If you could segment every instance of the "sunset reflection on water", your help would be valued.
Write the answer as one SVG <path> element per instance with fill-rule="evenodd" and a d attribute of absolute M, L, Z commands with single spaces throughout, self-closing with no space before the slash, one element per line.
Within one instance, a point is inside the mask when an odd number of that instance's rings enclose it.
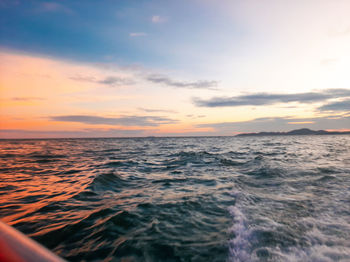
<path fill-rule="evenodd" d="M 74 158 L 78 159 L 79 155 L 66 150 L 65 145 L 70 142 L 53 140 L 47 141 L 28 141 L 2 141 L 0 145 L 1 153 L 0 165 L 1 169 L 0 192 L 1 196 L 0 201 L 1 208 L 7 210 L 7 213 L 1 212 L 3 221 L 10 224 L 19 223 L 31 223 L 49 218 L 50 214 L 45 212 L 41 213 L 41 209 L 48 206 L 52 203 L 58 203 L 69 199 L 83 190 L 91 181 L 94 175 L 84 171 L 88 168 L 89 162 L 77 162 Z M 74 218 L 82 215 L 78 211 L 68 216 Z M 63 209 L 61 214 L 56 214 L 53 216 L 63 215 L 67 217 Z"/>
<path fill-rule="evenodd" d="M 348 218 L 350 143 L 349 136 L 282 136 L 276 137 L 210 137 L 175 138 L 84 139 L 0 140 L 0 219 L 20 230 L 68 261 L 170 261 L 259 261 L 259 256 L 266 255 L 273 261 L 288 261 L 292 258 L 299 257 L 306 262 L 310 255 L 317 259 L 349 258 L 348 234 L 350 227 Z"/>

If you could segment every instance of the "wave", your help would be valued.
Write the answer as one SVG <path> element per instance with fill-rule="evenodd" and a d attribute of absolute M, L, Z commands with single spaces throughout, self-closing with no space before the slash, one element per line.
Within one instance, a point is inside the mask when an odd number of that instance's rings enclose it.
<path fill-rule="evenodd" d="M 16 143 L 4 141 L 0 159 L 0 195 L 1 218 L 38 240 L 69 261 L 272 261 L 350 261 L 349 187 L 349 156 L 350 140 L 346 137 L 325 137 L 321 139 L 307 137 L 241 138 L 192 138 L 118 139 L 24 140 Z"/>
<path fill-rule="evenodd" d="M 101 260 L 118 247 L 114 245 L 118 242 L 122 244 L 125 235 L 135 230 L 135 224 L 139 220 L 138 216 L 123 210 L 115 210 L 111 208 L 104 208 L 100 209 L 94 210 L 87 215 L 77 221 L 71 222 L 67 222 L 58 225 L 54 225 L 50 228 L 45 229 L 38 232 L 31 237 L 42 243 L 54 251 L 59 253 L 63 248 L 65 251 L 65 257 L 69 260 L 75 261 L 78 260 Z M 112 246 L 107 243 L 115 243 Z M 113 227 L 107 226 L 105 225 L 113 225 Z"/>
<path fill-rule="evenodd" d="M 165 165 L 169 168 L 174 168 L 184 166 L 191 164 L 203 166 L 211 165 L 218 166 L 232 166 L 230 167 L 241 166 L 247 164 L 246 158 L 241 158 L 246 160 L 241 160 L 236 158 L 232 159 L 236 154 L 241 155 L 241 153 L 234 152 L 224 153 L 213 153 L 205 151 L 201 151 L 197 152 L 193 151 L 180 151 L 180 152 L 168 156 L 169 160 L 164 161 L 163 165 Z"/>
<path fill-rule="evenodd" d="M 229 229 L 234 235 L 233 239 L 229 240 L 229 254 L 230 252 L 229 261 L 232 262 L 247 261 L 251 261 L 250 250 L 250 241 L 251 231 L 247 228 L 245 215 L 242 212 L 237 206 L 232 206 L 228 209 L 233 218 L 233 226 Z"/>
<path fill-rule="evenodd" d="M 31 152 L 33 153 L 29 153 L 28 156 L 32 158 L 38 158 L 49 159 L 53 158 L 51 159 L 63 158 L 67 157 L 67 155 L 57 154 L 48 153 L 44 154 L 41 152 Z"/>
<path fill-rule="evenodd" d="M 272 178 L 277 179 L 275 178 L 280 178 L 284 177 L 287 173 L 288 172 L 280 168 L 274 168 L 266 166 L 256 168 L 255 166 L 254 169 L 250 171 L 246 172 L 247 175 L 256 177 L 258 179 L 263 179 Z"/>
<path fill-rule="evenodd" d="M 130 182 L 124 180 L 121 176 L 116 173 L 104 173 L 97 175 L 89 185 L 87 188 L 89 191 L 90 189 L 94 192 L 114 191 L 118 192 L 124 189 L 124 187 L 130 186 Z"/>
<path fill-rule="evenodd" d="M 137 166 L 138 164 L 137 162 L 128 160 L 120 160 L 118 161 L 111 161 L 106 163 L 101 166 L 106 167 L 121 167 L 125 166 L 126 167 L 133 166 Z"/>
<path fill-rule="evenodd" d="M 234 160 L 223 158 L 221 158 L 220 161 L 221 164 L 225 166 L 241 166 L 246 164 L 248 162 L 246 161 L 240 161 Z"/>

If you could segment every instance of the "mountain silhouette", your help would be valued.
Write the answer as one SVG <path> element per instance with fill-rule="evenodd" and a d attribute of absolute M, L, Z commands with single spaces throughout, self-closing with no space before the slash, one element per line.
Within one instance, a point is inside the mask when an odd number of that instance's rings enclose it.
<path fill-rule="evenodd" d="M 298 129 L 287 132 L 268 132 L 248 133 L 244 133 L 236 135 L 238 136 L 281 136 L 300 135 L 337 135 L 350 134 L 350 131 L 335 131 L 317 130 L 317 131 L 306 128 L 301 128 L 303 129 Z"/>

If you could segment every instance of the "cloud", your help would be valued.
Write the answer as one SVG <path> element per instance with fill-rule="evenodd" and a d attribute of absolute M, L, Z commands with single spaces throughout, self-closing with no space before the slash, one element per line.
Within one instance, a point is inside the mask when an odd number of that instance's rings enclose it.
<path fill-rule="evenodd" d="M 158 126 L 162 124 L 172 124 L 177 123 L 177 120 L 171 119 L 166 117 L 154 116 L 134 116 L 112 117 L 103 117 L 87 115 L 67 115 L 63 116 L 52 116 L 48 118 L 53 121 L 70 122 L 74 122 L 86 124 L 99 125 L 110 125 L 133 126 Z"/>
<path fill-rule="evenodd" d="M 142 37 L 147 36 L 147 34 L 143 32 L 133 32 L 128 34 L 130 35 L 128 36 L 133 37 Z"/>
<path fill-rule="evenodd" d="M 214 97 L 207 100 L 204 99 L 194 98 L 193 101 L 196 106 L 203 107 L 226 107 L 249 106 L 255 106 L 268 105 L 280 103 L 288 103 L 292 102 L 305 103 L 311 103 L 325 101 L 332 98 L 346 97 L 350 97 L 350 89 L 327 89 L 322 91 L 316 92 L 312 92 L 289 94 L 282 94 L 260 93 L 251 94 L 232 97 Z"/>
<path fill-rule="evenodd" d="M 297 124 L 300 125 L 300 124 L 304 125 L 302 124 L 312 124 L 316 122 L 312 121 L 290 121 L 292 122 L 288 122 L 288 124 L 295 124 L 293 125 Z"/>
<path fill-rule="evenodd" d="M 205 115 L 197 115 L 189 114 L 187 115 L 186 116 L 186 117 L 194 119 L 206 117 Z"/>
<path fill-rule="evenodd" d="M 350 113 L 350 99 L 347 99 L 347 100 L 335 102 L 329 103 L 322 106 L 318 108 L 318 110 L 323 111 L 349 111 Z"/>
<path fill-rule="evenodd" d="M 129 85 L 135 83 L 130 79 L 123 78 L 110 76 L 96 82 L 98 83 L 108 85 L 114 86 L 115 85 Z"/>
<path fill-rule="evenodd" d="M 235 133 L 240 132 L 281 131 L 291 131 L 291 123 L 293 129 L 304 128 L 306 124 L 307 127 L 315 130 L 338 129 L 350 129 L 350 115 L 340 115 L 336 116 L 330 116 L 310 118 L 295 118 L 287 116 L 283 117 L 257 118 L 249 121 L 231 122 L 210 123 L 206 124 L 200 124 L 195 127 L 202 128 L 213 128 L 217 133 L 230 135 Z"/>
<path fill-rule="evenodd" d="M 55 2 L 43 2 L 42 4 L 41 2 L 40 8 L 42 11 L 51 12 L 62 12 L 68 14 L 72 14 L 73 12 L 72 10 L 59 3 Z"/>
<path fill-rule="evenodd" d="M 102 79 L 99 79 L 99 80 L 94 77 L 88 76 L 82 76 L 79 75 L 75 76 L 69 77 L 69 79 L 77 81 L 94 83 L 99 84 L 101 84 L 111 86 L 131 85 L 135 83 L 134 82 L 132 79 L 119 77 L 113 76 L 108 76 Z"/>
<path fill-rule="evenodd" d="M 167 21 L 168 20 L 164 17 L 157 15 L 153 15 L 151 19 L 152 23 L 162 23 Z"/>
<path fill-rule="evenodd" d="M 36 97 L 14 97 L 10 99 L 13 101 L 38 101 L 45 100 L 44 98 Z"/>
<path fill-rule="evenodd" d="M 216 86 L 218 85 L 218 81 L 210 81 L 202 80 L 191 82 L 186 82 L 182 81 L 174 80 L 166 76 L 160 75 L 150 75 L 145 79 L 153 83 L 162 84 L 164 84 L 171 87 L 181 88 L 196 89 L 202 89 L 217 90 Z"/>
<path fill-rule="evenodd" d="M 158 113 L 156 112 L 163 113 L 178 113 L 174 110 L 170 110 L 158 109 L 151 109 L 143 108 L 139 107 L 138 110 L 149 113 Z"/>

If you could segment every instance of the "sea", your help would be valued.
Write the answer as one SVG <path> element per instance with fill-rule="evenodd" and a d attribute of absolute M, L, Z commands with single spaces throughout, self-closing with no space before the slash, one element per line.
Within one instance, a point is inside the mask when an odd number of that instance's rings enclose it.
<path fill-rule="evenodd" d="M 232 137 L 124 138 L 0 140 L 0 219 L 24 233 L 68 261 L 237 261 L 350 261 L 350 135 Z"/>

